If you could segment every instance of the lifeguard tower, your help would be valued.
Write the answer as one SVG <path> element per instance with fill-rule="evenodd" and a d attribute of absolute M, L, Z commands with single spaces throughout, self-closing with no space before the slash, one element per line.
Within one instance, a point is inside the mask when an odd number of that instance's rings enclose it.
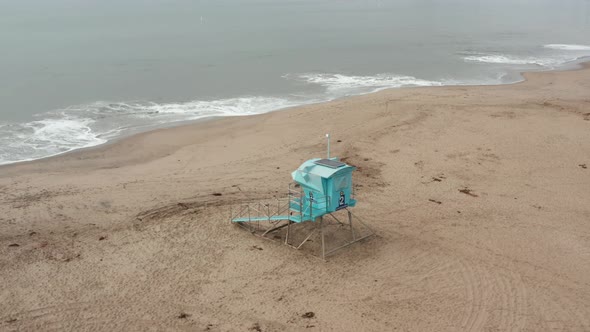
<path fill-rule="evenodd" d="M 340 249 L 362 240 L 374 234 L 369 227 L 351 212 L 351 208 L 355 206 L 357 202 L 354 197 L 354 189 L 352 179 L 353 172 L 356 168 L 329 156 L 328 151 L 328 158 L 324 159 L 317 158 L 306 161 L 296 170 L 291 174 L 293 181 L 289 186 L 287 197 L 263 202 L 257 202 L 240 205 L 236 212 L 232 211 L 231 221 L 247 229 L 253 233 L 266 238 L 284 240 L 285 244 L 300 249 L 303 245 L 319 247 L 322 259 Z M 313 235 L 319 235 L 319 241 L 314 241 Z"/>

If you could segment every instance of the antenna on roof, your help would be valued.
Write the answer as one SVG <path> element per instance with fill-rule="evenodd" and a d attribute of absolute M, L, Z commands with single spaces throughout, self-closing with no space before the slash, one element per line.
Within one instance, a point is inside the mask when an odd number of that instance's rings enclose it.
<path fill-rule="evenodd" d="M 330 133 L 326 134 L 327 142 L 327 159 L 330 159 L 330 134 L 328 134 Z"/>

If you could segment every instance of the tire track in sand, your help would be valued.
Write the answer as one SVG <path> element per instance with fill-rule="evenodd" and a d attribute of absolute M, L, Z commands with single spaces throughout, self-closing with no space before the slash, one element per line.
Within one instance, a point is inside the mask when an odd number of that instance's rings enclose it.
<path fill-rule="evenodd" d="M 520 330 L 525 328 L 527 312 L 527 292 L 520 276 L 504 271 L 497 271 L 477 264 L 470 260 L 460 260 L 459 263 L 461 276 L 463 283 L 466 306 L 461 323 L 461 328 L 468 331 L 479 331 L 487 329 L 510 330 Z"/>

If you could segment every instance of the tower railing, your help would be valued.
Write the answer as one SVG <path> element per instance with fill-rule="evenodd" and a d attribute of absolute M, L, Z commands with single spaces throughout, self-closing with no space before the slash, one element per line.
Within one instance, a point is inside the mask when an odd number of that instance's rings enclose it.
<path fill-rule="evenodd" d="M 330 196 L 322 195 L 314 195 L 312 198 L 305 195 L 303 189 L 294 183 L 289 185 L 289 195 L 291 211 L 294 212 L 298 212 L 301 221 L 308 220 L 314 221 L 315 218 L 327 212 L 330 206 L 331 201 Z"/>

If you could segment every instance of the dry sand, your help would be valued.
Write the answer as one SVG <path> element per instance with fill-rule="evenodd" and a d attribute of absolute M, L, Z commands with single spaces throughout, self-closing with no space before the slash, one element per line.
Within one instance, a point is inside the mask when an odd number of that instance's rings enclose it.
<path fill-rule="evenodd" d="M 529 73 L 526 81 L 515 85 L 398 89 L 253 117 L 224 119 L 141 134 L 110 145 L 38 161 L 0 168 L 0 330 L 61 330 L 142 331 L 146 330 L 277 331 L 288 330 L 331 331 L 446 331 L 469 330 L 590 331 L 590 66 L 578 71 Z M 228 222 L 229 204 L 285 194 L 291 171 L 306 159 L 325 155 L 325 132 L 331 132 L 333 154 L 360 168 L 354 175 L 359 203 L 354 211 L 373 227 L 379 235 L 342 251 L 325 262 L 309 254 L 253 236 Z"/>

